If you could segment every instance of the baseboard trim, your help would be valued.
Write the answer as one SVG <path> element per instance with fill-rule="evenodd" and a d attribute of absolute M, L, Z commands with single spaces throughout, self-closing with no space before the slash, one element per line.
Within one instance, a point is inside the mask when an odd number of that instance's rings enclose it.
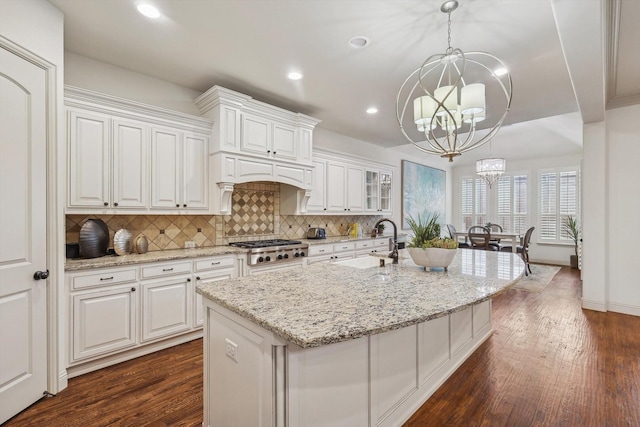
<path fill-rule="evenodd" d="M 583 299 L 582 302 L 582 308 L 585 309 L 603 312 L 607 312 L 607 306 L 605 302 L 596 301 Z"/>
<path fill-rule="evenodd" d="M 608 303 L 608 310 L 613 312 L 630 315 L 636 316 L 640 316 L 640 307 L 636 306 L 616 303 Z"/>

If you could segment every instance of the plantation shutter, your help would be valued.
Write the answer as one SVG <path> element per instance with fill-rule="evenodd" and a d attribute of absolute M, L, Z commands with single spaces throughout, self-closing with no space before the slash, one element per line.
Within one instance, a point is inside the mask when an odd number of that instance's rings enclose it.
<path fill-rule="evenodd" d="M 570 171 L 568 172 L 560 172 L 559 181 L 559 195 L 560 213 L 559 221 L 561 225 L 561 239 L 570 239 L 565 225 L 568 217 L 577 215 L 577 171 Z"/>
<path fill-rule="evenodd" d="M 474 213 L 473 205 L 474 181 L 472 178 L 464 178 L 461 185 L 462 203 L 462 224 L 463 230 L 467 230 L 469 228 L 473 225 Z"/>
<path fill-rule="evenodd" d="M 520 233 L 524 233 L 529 228 L 528 221 L 528 175 L 517 175 L 513 177 L 513 226 L 512 231 Z"/>
<path fill-rule="evenodd" d="M 557 237 L 556 222 L 556 204 L 557 172 L 545 172 L 540 174 L 540 238 L 555 240 Z"/>
<path fill-rule="evenodd" d="M 503 175 L 498 179 L 497 186 L 497 219 L 499 224 L 505 232 L 511 231 L 511 225 L 512 205 L 511 200 L 512 188 L 512 177 Z"/>
<path fill-rule="evenodd" d="M 487 193 L 488 185 L 483 179 L 479 178 L 475 180 L 475 190 L 476 195 L 475 204 L 475 213 L 476 215 L 474 225 L 479 225 L 484 226 L 487 221 L 486 213 L 487 215 Z"/>

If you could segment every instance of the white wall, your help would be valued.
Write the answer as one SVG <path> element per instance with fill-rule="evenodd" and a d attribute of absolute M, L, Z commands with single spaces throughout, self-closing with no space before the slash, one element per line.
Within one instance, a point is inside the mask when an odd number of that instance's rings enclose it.
<path fill-rule="evenodd" d="M 635 234 L 639 228 L 640 210 L 640 132 L 638 125 L 640 118 L 640 104 L 626 107 L 606 111 L 606 164 L 607 174 L 605 207 L 607 206 L 606 230 L 608 254 L 606 260 L 607 264 L 606 275 L 607 280 L 608 310 L 629 314 L 640 315 L 640 276 L 637 269 L 640 264 L 640 251 L 638 251 L 638 238 Z"/>
<path fill-rule="evenodd" d="M 65 84 L 144 103 L 159 107 L 194 115 L 201 115 L 193 100 L 201 94 L 200 92 L 152 77 L 99 61 L 67 51 L 65 55 L 65 73 L 64 78 Z"/>
<path fill-rule="evenodd" d="M 47 245 L 48 269 L 52 272 L 48 281 L 49 290 L 48 299 L 48 349 L 49 353 L 48 382 L 48 391 L 55 393 L 66 387 L 66 332 L 63 327 L 64 322 L 58 317 L 63 314 L 59 309 L 63 303 L 64 267 L 65 256 L 64 247 L 64 223 L 63 206 L 65 194 L 65 175 L 64 168 L 66 131 L 63 110 L 63 92 L 64 60 L 63 37 L 63 14 L 45 0 L 0 0 L 0 36 L 44 59 L 55 67 L 55 88 L 52 92 L 55 107 L 50 116 L 56 129 L 56 140 L 48 141 L 47 172 L 48 179 L 47 188 Z"/>

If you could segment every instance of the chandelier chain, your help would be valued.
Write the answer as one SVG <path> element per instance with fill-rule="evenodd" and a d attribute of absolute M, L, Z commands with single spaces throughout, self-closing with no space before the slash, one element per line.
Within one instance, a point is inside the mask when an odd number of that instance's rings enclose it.
<path fill-rule="evenodd" d="M 447 50 L 448 52 L 452 50 L 451 43 L 451 12 L 449 12 L 448 15 L 448 48 Z"/>

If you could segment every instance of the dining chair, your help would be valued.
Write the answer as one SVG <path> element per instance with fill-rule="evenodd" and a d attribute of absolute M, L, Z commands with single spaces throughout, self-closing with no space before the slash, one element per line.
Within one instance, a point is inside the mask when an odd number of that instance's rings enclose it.
<path fill-rule="evenodd" d="M 490 225 L 486 228 L 488 228 L 490 232 L 502 232 L 503 230 L 502 226 L 498 224 L 490 223 Z M 500 241 L 500 239 L 498 238 L 492 238 L 491 241 L 499 245 Z"/>
<path fill-rule="evenodd" d="M 455 227 L 451 224 L 446 224 L 446 227 L 449 234 L 449 237 L 454 240 L 458 241 L 458 245 L 459 248 L 470 248 L 469 244 L 465 242 L 460 242 L 456 236 L 455 235 L 456 231 Z"/>
<path fill-rule="evenodd" d="M 471 226 L 468 231 L 468 239 L 470 243 L 472 249 L 479 249 L 484 250 L 497 251 L 498 247 L 494 245 L 490 244 L 490 240 L 491 236 L 488 228 L 481 226 Z"/>
<path fill-rule="evenodd" d="M 531 271 L 529 257 L 529 250 L 530 240 L 535 227 L 530 227 L 525 233 L 524 237 L 522 241 L 522 245 L 518 245 L 516 248 L 518 254 L 519 253 L 523 260 L 525 264 L 525 275 L 528 276 Z M 500 250 L 506 252 L 512 252 L 512 245 L 505 246 L 502 246 Z"/>

